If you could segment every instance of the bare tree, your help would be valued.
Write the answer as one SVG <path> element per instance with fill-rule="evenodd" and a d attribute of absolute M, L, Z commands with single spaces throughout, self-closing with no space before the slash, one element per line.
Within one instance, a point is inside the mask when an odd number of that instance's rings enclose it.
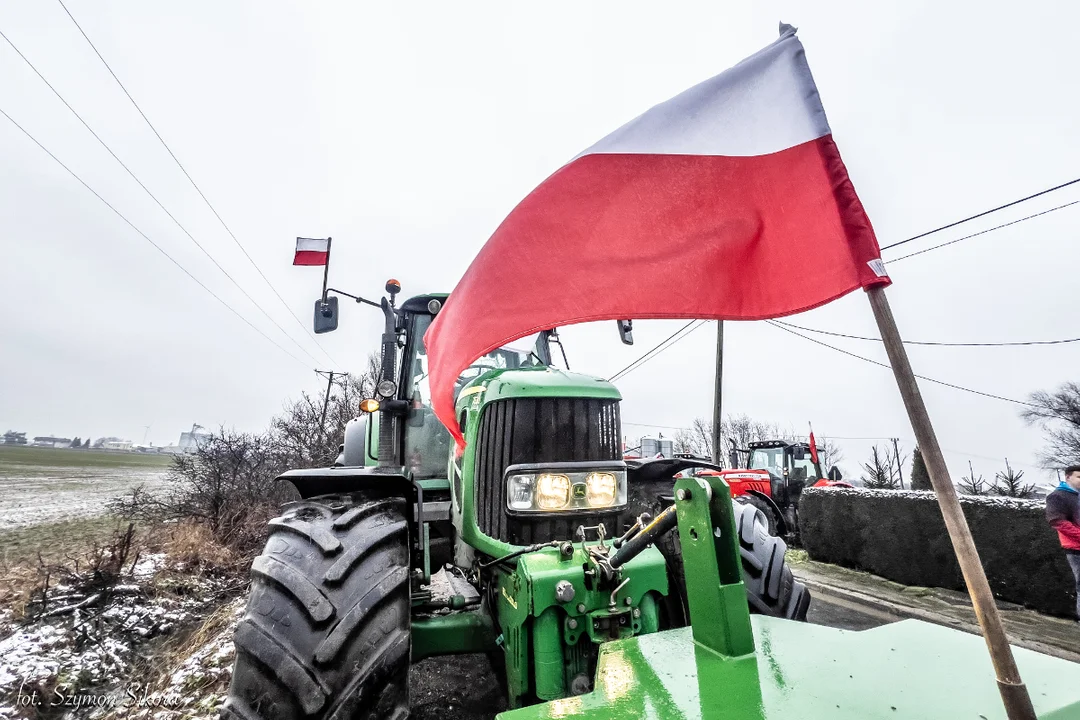
<path fill-rule="evenodd" d="M 777 439 L 792 440 L 792 434 L 782 430 L 778 424 L 758 421 L 745 414 L 729 415 L 721 422 L 721 433 L 720 464 L 726 466 L 730 464 L 728 458 L 733 447 L 743 451 L 752 442 Z M 675 435 L 674 444 L 676 452 L 685 452 L 712 457 L 712 422 L 703 418 L 696 418 L 690 428 L 681 430 Z M 746 461 L 745 457 L 740 457 L 740 464 Z"/>
<path fill-rule="evenodd" d="M 990 489 L 995 494 L 1003 496 L 1021 498 L 1031 497 L 1035 484 L 1023 482 L 1024 471 L 1017 471 L 1012 469 L 1006 457 L 1005 462 L 1006 468 L 1004 472 L 1000 471 L 995 474 L 995 479 Z"/>
<path fill-rule="evenodd" d="M 365 371 L 358 375 L 348 375 L 334 382 L 326 410 L 326 428 L 323 434 L 321 422 L 324 396 L 303 392 L 297 400 L 286 403 L 283 412 L 272 420 L 270 430 L 278 450 L 296 467 L 320 467 L 332 464 L 338 453 L 339 446 L 343 439 L 346 424 L 358 415 L 360 400 L 373 397 L 379 374 L 379 364 L 375 355 L 369 355 Z"/>
<path fill-rule="evenodd" d="M 1030 407 L 1021 413 L 1022 418 L 1029 424 L 1043 428 L 1046 444 L 1039 457 L 1040 462 L 1048 469 L 1060 468 L 1077 462 L 1080 458 L 1080 384 L 1068 381 L 1052 393 L 1041 391 L 1034 392 L 1029 397 Z"/>
<path fill-rule="evenodd" d="M 987 483 L 980 473 L 977 477 L 974 471 L 971 461 L 969 461 L 969 475 L 963 477 L 958 486 L 961 492 L 968 495 L 988 495 L 988 490 Z"/>
<path fill-rule="evenodd" d="M 821 450 L 820 457 L 822 464 L 823 472 L 828 472 L 830 468 L 838 464 L 843 458 L 843 452 L 835 442 L 827 438 L 819 443 Z"/>
<path fill-rule="evenodd" d="M 884 489 L 893 490 L 898 489 L 897 479 L 890 461 L 889 453 L 887 449 L 882 453 L 876 444 L 872 449 L 872 455 L 870 461 L 863 464 L 864 473 L 862 480 L 865 487 L 873 489 Z"/>

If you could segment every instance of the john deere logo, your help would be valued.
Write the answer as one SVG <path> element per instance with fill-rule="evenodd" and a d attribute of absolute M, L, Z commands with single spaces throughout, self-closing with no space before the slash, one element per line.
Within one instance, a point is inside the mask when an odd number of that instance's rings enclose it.
<path fill-rule="evenodd" d="M 587 491 L 586 485 L 583 483 L 578 483 L 573 485 L 572 490 L 573 497 L 576 499 L 583 499 L 586 497 Z"/>

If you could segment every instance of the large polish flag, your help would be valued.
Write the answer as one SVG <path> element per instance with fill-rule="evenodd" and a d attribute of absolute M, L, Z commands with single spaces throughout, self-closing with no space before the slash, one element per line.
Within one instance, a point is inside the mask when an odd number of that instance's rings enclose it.
<path fill-rule="evenodd" d="M 475 358 L 527 334 L 568 324 L 623 318 L 697 318 L 751 320 L 783 316 L 814 308 L 859 288 L 889 283 L 871 224 L 854 189 L 833 138 L 802 45 L 791 26 L 782 25 L 779 39 L 726 71 L 645 112 L 583 152 L 542 183 L 515 208 L 485 244 L 448 299 L 426 335 L 434 410 L 462 445 L 454 413 L 453 388 L 455 379 Z"/>

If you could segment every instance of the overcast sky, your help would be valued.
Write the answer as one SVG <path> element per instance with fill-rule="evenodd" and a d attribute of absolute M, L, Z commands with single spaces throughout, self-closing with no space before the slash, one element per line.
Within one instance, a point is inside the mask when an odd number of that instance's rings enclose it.
<path fill-rule="evenodd" d="M 69 0 L 68 7 L 242 243 L 305 326 L 321 283 L 321 269 L 290 266 L 295 235 L 335 237 L 331 285 L 375 296 L 388 276 L 400 279 L 404 295 L 450 290 L 491 232 L 520 199 L 558 167 L 632 116 L 718 72 L 776 38 L 779 19 L 798 26 L 836 140 L 883 245 L 1080 176 L 1080 119 L 1075 42 L 1080 6 L 1065 1 L 983 4 L 927 2 L 525 3 L 355 3 Z M 0 40 L 0 106 L 188 270 L 299 360 L 289 357 L 218 304 L 1 116 L 0 126 L 0 428 L 69 436 L 116 435 L 168 445 L 193 423 L 260 429 L 288 396 L 320 388 L 315 364 L 224 277 L 100 146 L 8 45 Z M 1074 269 L 1080 265 L 1080 205 L 892 265 L 889 296 L 904 337 L 932 341 L 1017 341 L 1078 336 Z M 315 344 L 270 291 L 161 147 L 57 2 L 0 5 L 0 28 L 214 257 L 324 369 L 358 369 L 377 342 L 380 315 L 368 307 L 343 306 L 342 328 Z M 908 449 L 913 438 L 890 372 L 758 323 L 727 323 L 725 408 L 822 436 L 899 438 Z M 715 331 L 711 323 L 619 382 L 627 435 L 668 434 L 711 412 Z M 924 383 L 922 389 L 956 480 L 970 460 L 989 478 L 1006 457 L 1032 475 L 1041 434 L 1018 419 L 1020 406 Z M 917 373 L 1015 399 L 1076 377 L 1080 344 L 1039 348 L 910 348 Z M 682 322 L 637 322 L 635 347 L 619 345 L 613 322 L 567 328 L 563 334 L 572 369 L 607 377 L 681 326 Z M 876 330 L 863 292 L 789 320 L 828 330 L 873 336 Z M 1079 185 L 884 254 L 890 258 L 1080 198 Z M 853 474 L 875 440 L 843 440 L 846 472 Z M 826 338 L 832 344 L 882 361 L 885 352 L 874 343 Z M 815 278 L 797 275 L 777 282 L 813 283 Z"/>

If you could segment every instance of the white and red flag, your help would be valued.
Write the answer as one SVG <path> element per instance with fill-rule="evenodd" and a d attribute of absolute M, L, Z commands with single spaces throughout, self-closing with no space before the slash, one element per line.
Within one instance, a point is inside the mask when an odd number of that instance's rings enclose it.
<path fill-rule="evenodd" d="M 700 318 L 750 320 L 784 316 L 817 307 L 858 288 L 889 284 L 872 228 L 835 144 L 801 43 L 791 26 L 781 26 L 781 38 L 728 70 L 651 109 L 603 139 L 562 167 L 520 202 L 485 244 L 452 293 L 426 335 L 434 409 L 461 445 L 453 404 L 453 383 L 473 359 L 527 334 L 568 324 L 625 318 Z"/>
<path fill-rule="evenodd" d="M 297 237 L 296 242 L 296 247 L 293 266 L 325 266 L 328 262 L 330 243 L 330 239 L 321 239 L 303 238 Z"/>

